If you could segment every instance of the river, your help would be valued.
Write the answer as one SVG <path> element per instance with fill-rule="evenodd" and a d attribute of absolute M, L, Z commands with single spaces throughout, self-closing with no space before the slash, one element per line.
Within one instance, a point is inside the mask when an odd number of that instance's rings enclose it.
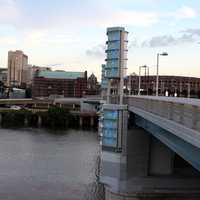
<path fill-rule="evenodd" d="M 28 129 L 16 130 L 0 129 L 0 199 L 5 200 L 82 200 L 86 200 L 90 192 L 90 187 L 95 179 L 94 173 L 95 165 L 98 153 L 98 141 L 96 132 L 89 131 L 69 130 L 61 133 L 51 132 L 41 129 Z"/>

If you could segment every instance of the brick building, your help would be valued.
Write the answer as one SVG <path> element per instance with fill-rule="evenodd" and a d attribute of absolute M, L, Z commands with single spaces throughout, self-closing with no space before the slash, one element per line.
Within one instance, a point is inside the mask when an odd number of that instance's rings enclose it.
<path fill-rule="evenodd" d="M 54 96 L 73 97 L 82 97 L 85 92 L 87 89 L 87 71 L 83 72 L 76 72 L 56 71 L 42 71 L 38 73 L 38 75 L 34 77 L 33 82 L 32 93 L 33 97 L 47 97 Z"/>
<path fill-rule="evenodd" d="M 177 94 L 177 96 L 188 97 L 186 96 L 200 97 L 200 78 L 191 77 L 177 76 L 159 76 L 159 95 L 165 95 L 166 91 L 168 92 L 169 96 L 174 96 L 174 94 Z M 155 94 L 156 86 L 156 76 L 141 76 L 141 94 L 146 94 L 151 95 Z M 126 93 L 133 94 L 138 94 L 139 84 L 139 78 L 140 77 L 135 74 L 126 77 L 125 82 Z"/>

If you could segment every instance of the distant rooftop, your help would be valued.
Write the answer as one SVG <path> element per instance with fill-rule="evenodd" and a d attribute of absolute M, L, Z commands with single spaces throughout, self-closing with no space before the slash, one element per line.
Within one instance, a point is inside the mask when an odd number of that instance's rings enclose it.
<path fill-rule="evenodd" d="M 85 77 L 85 73 L 83 72 L 74 72 L 58 71 L 41 71 L 38 75 L 38 77 L 50 78 L 61 79 L 72 79 L 83 78 Z"/>

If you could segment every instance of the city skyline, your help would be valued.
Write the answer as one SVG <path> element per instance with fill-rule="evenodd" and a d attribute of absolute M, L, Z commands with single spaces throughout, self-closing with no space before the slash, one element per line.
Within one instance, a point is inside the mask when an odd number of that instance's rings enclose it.
<path fill-rule="evenodd" d="M 150 67 L 150 74 L 155 74 L 156 64 L 156 54 L 160 52 L 167 51 L 169 56 L 160 60 L 160 74 L 167 75 L 183 75 L 200 77 L 198 53 L 200 47 L 199 40 L 200 42 L 199 12 L 200 2 L 193 0 L 189 2 L 185 0 L 181 1 L 179 0 L 170 4 L 162 0 L 133 0 L 119 1 L 109 0 L 96 1 L 86 0 L 82 5 L 80 0 L 76 0 L 72 2 L 61 0 L 54 2 L 45 1 L 5 0 L 0 0 L 0 56 L 1 54 L 0 65 L 7 68 L 7 51 L 19 49 L 25 52 L 29 57 L 29 63 L 44 66 L 55 65 L 53 69 L 73 70 L 77 71 L 82 70 L 86 70 L 90 73 L 95 73 L 100 80 L 101 70 L 101 64 L 105 63 L 105 55 L 106 28 L 112 26 L 125 26 L 129 34 L 128 73 L 134 72 L 138 73 L 139 66 L 146 64 Z"/>

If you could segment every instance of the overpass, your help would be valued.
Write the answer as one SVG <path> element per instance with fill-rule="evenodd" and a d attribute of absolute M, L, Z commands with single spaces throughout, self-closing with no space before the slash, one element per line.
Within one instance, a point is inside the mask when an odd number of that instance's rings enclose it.
<path fill-rule="evenodd" d="M 123 199 L 133 200 L 142 198 L 145 199 L 160 199 L 164 198 L 171 199 L 191 200 L 200 198 L 200 109 L 200 99 L 165 97 L 145 96 L 124 96 L 124 104 L 128 105 L 127 109 L 129 112 L 129 130 L 124 130 L 124 135 L 119 139 L 122 140 L 122 147 L 121 151 L 105 151 L 103 145 L 102 160 L 102 169 L 101 182 L 105 184 L 106 188 L 106 200 Z M 190 164 L 189 171 L 176 167 L 177 163 L 184 165 Z"/>

